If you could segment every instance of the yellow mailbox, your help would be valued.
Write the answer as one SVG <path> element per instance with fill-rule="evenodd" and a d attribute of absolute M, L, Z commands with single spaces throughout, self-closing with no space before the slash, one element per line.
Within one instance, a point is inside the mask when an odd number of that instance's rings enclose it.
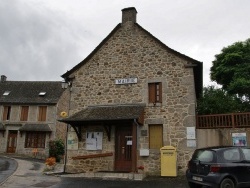
<path fill-rule="evenodd" d="M 160 149 L 161 153 L 161 176 L 177 176 L 177 155 L 176 148 L 172 146 L 165 146 Z"/>

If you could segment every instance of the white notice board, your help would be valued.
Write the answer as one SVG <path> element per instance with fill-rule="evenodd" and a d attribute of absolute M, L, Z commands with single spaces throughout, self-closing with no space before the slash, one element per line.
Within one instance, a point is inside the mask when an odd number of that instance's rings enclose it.
<path fill-rule="evenodd" d="M 195 127 L 187 127 L 187 139 L 196 139 Z"/>
<path fill-rule="evenodd" d="M 102 150 L 102 144 L 103 136 L 103 132 L 87 132 L 86 135 L 86 150 Z"/>

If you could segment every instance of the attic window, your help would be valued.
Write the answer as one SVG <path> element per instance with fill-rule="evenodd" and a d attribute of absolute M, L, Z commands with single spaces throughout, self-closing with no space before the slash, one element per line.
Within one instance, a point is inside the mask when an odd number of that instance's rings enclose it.
<path fill-rule="evenodd" d="M 2 94 L 5 96 L 9 95 L 10 91 L 6 91 Z"/>
<path fill-rule="evenodd" d="M 39 96 L 45 96 L 46 92 L 41 92 L 40 91 Z"/>

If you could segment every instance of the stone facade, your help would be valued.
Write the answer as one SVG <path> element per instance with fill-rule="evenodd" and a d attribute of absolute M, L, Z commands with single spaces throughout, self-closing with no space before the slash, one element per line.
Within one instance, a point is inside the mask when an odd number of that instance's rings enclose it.
<path fill-rule="evenodd" d="M 56 108 L 56 112 L 55 110 L 56 116 L 54 117 L 55 125 L 55 138 L 60 139 L 61 139 L 66 142 L 67 126 L 66 124 L 61 122 L 57 121 L 58 119 L 62 118 L 61 115 L 62 112 L 66 112 L 68 115 L 69 111 L 69 104 L 70 92 L 70 88 L 67 88 L 62 94 L 58 101 Z"/>
<path fill-rule="evenodd" d="M 137 165 L 145 167 L 144 172 L 155 175 L 160 175 L 160 150 L 150 149 L 149 148 L 149 125 L 154 124 L 163 124 L 163 145 L 170 145 L 177 148 L 178 156 L 177 164 L 179 172 L 184 172 L 187 163 L 194 148 L 188 148 L 186 141 L 186 127 L 191 126 L 195 126 L 195 114 L 196 94 L 194 80 L 194 73 L 193 68 L 188 68 L 184 65 L 192 64 L 195 61 L 167 47 L 136 23 L 135 13 L 135 9 L 124 9 L 123 14 L 124 14 L 123 23 L 118 26 L 102 43 L 95 52 L 70 72 L 69 77 L 74 77 L 72 88 L 70 104 L 70 115 L 74 114 L 87 106 L 98 105 L 135 104 L 139 103 L 146 104 L 144 118 L 144 125 L 137 127 Z M 72 160 L 72 157 L 79 155 L 85 155 L 89 153 L 85 148 L 85 134 L 89 127 L 82 129 L 83 141 L 79 142 L 79 149 L 73 151 L 69 150 L 68 155 L 67 170 L 71 172 L 82 171 L 112 170 L 113 166 L 114 156 L 106 158 L 97 158 L 86 160 Z M 148 102 L 148 84 L 155 82 L 162 82 L 162 103 L 153 104 Z M 110 142 L 104 133 L 102 152 L 115 152 L 114 132 L 112 132 Z M 123 78 L 138 78 L 137 84 L 116 85 L 114 80 Z M 148 149 L 149 151 L 149 156 L 143 157 L 139 156 L 139 149 Z M 145 131 L 146 135 L 142 135 L 140 131 Z M 100 130 L 100 127 L 94 127 L 95 130 Z"/>

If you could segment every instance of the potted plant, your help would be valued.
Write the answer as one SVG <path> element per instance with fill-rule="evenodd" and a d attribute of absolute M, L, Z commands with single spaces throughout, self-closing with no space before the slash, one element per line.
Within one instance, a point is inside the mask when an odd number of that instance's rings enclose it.
<path fill-rule="evenodd" d="M 46 169 L 49 170 L 53 170 L 55 166 L 56 162 L 56 158 L 54 157 L 50 157 L 48 158 L 47 158 L 45 163 L 46 165 Z"/>

